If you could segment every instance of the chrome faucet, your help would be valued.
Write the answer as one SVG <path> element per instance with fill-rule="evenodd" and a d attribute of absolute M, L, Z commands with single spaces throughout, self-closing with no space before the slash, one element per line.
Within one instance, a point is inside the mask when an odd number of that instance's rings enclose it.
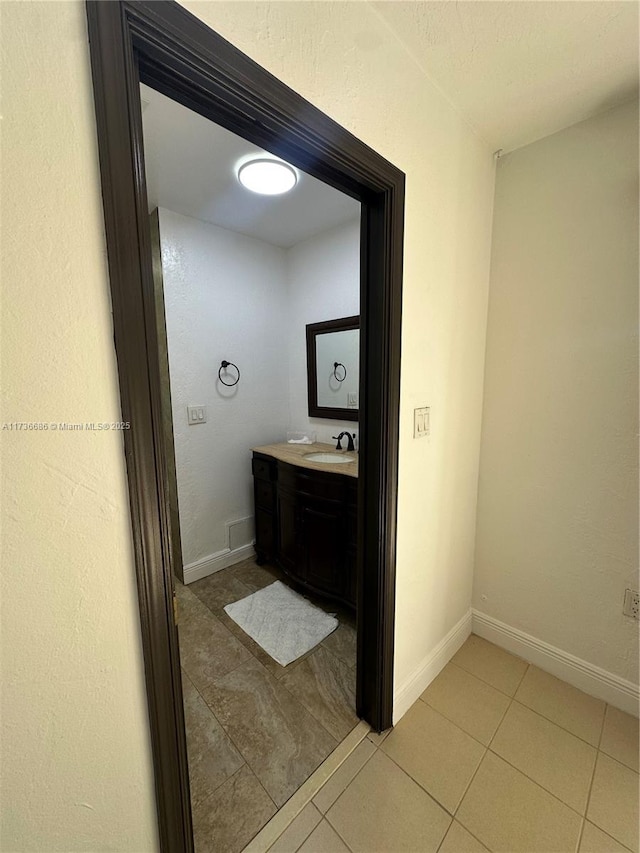
<path fill-rule="evenodd" d="M 337 440 L 336 451 L 342 451 L 341 441 L 346 435 L 348 442 L 347 451 L 355 452 L 354 440 L 355 434 L 351 434 L 347 431 L 343 431 L 337 436 L 333 436 L 332 438 Z"/>

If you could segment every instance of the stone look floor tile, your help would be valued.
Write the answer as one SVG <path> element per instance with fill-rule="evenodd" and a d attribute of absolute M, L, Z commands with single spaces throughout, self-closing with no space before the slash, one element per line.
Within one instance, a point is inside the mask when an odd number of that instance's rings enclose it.
<path fill-rule="evenodd" d="M 326 649 L 319 645 L 309 656 L 290 672 L 283 675 L 280 681 L 307 709 L 337 741 L 341 741 L 357 724 L 359 720 L 355 712 L 355 671 Z"/>
<path fill-rule="evenodd" d="M 193 811 L 195 853 L 239 853 L 276 812 L 276 807 L 264 790 L 255 776 L 245 765 L 208 798 L 197 805 Z"/>
<path fill-rule="evenodd" d="M 491 744 L 491 749 L 530 778 L 581 814 L 585 813 L 597 753 L 593 747 L 517 702 L 512 702 Z"/>
<path fill-rule="evenodd" d="M 322 641 L 322 645 L 349 666 L 355 668 L 357 659 L 357 636 L 355 627 L 341 620 L 338 628 Z"/>
<path fill-rule="evenodd" d="M 323 815 L 334 803 L 340 795 L 375 752 L 375 746 L 365 738 L 332 775 L 312 800 L 315 805 Z"/>
<path fill-rule="evenodd" d="M 327 819 L 354 853 L 435 853 L 451 823 L 451 817 L 418 785 L 381 751 L 377 750 L 327 813 Z"/>
<path fill-rule="evenodd" d="M 639 817 L 638 803 L 639 799 L 639 778 L 638 774 L 603 753 L 599 753 L 596 766 L 587 816 L 588 820 L 629 849 L 637 852 L 639 847 L 638 831 Z"/>
<path fill-rule="evenodd" d="M 422 694 L 421 699 L 434 709 L 485 745 L 489 744 L 509 705 L 510 699 L 504 694 L 452 663 L 449 663 Z"/>
<path fill-rule="evenodd" d="M 587 694 L 534 666 L 530 666 L 525 675 L 516 693 L 515 699 L 580 738 L 597 747 L 599 742 L 606 703 Z"/>
<path fill-rule="evenodd" d="M 350 853 L 349 849 L 335 831 L 324 819 L 314 830 L 309 837 L 299 849 L 299 853 Z"/>
<path fill-rule="evenodd" d="M 248 651 L 193 594 L 182 598 L 179 603 L 178 630 L 181 664 L 197 688 L 201 691 L 216 678 L 224 675 L 252 657 Z"/>
<path fill-rule="evenodd" d="M 273 800 L 279 807 L 288 799 L 337 745 L 336 741 L 287 690 L 254 659 L 248 662 L 209 686 L 204 693 L 203 697 Z"/>
<path fill-rule="evenodd" d="M 380 749 L 392 759 L 450 813 L 454 813 L 485 752 L 482 745 L 423 702 L 416 702 L 381 745 Z"/>
<path fill-rule="evenodd" d="M 586 821 L 584 827 L 581 841 L 579 849 L 579 853 L 628 853 L 627 849 L 621 845 L 597 827 Z"/>
<path fill-rule="evenodd" d="M 243 583 L 227 569 L 208 576 L 191 584 L 189 588 L 200 601 L 209 608 L 214 615 L 218 616 L 226 605 L 251 595 L 254 590 Z"/>
<path fill-rule="evenodd" d="M 277 580 L 286 582 L 284 574 L 277 568 L 266 564 L 261 566 L 256 563 L 255 558 L 252 558 L 232 566 L 226 571 L 244 585 L 254 592 L 264 588 Z"/>
<path fill-rule="evenodd" d="M 526 671 L 528 663 L 481 638 L 472 634 L 452 659 L 453 663 L 506 694 L 513 697 Z"/>
<path fill-rule="evenodd" d="M 183 672 L 183 690 L 191 798 L 193 805 L 208 797 L 223 783 L 237 772 L 245 762 L 230 740 L 186 674 Z"/>
<path fill-rule="evenodd" d="M 573 853 L 576 848 L 582 820 L 579 815 L 493 753 L 487 752 L 456 814 L 456 819 L 488 848 L 496 853 Z"/>
<path fill-rule="evenodd" d="M 489 853 L 486 848 L 465 829 L 461 824 L 454 820 L 438 852 L 439 853 Z"/>
<path fill-rule="evenodd" d="M 609 705 L 607 705 L 600 750 L 637 772 L 639 768 L 639 732 L 640 722 L 637 718 Z"/>
<path fill-rule="evenodd" d="M 269 849 L 269 853 L 296 853 L 318 824 L 322 820 L 322 816 L 312 803 L 308 803 L 300 813 L 289 825 L 278 839 Z"/>

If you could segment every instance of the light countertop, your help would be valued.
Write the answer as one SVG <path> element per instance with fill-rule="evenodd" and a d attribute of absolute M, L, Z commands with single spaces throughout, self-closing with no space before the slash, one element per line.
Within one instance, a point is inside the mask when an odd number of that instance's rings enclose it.
<path fill-rule="evenodd" d="M 307 444 L 290 444 L 285 442 L 251 448 L 255 452 L 263 454 L 289 464 L 313 470 L 340 474 L 358 478 L 358 453 L 344 451 L 355 458 L 353 462 L 337 464 L 314 462 L 303 458 L 307 454 L 322 452 L 335 452 L 335 446 L 321 443 Z"/>

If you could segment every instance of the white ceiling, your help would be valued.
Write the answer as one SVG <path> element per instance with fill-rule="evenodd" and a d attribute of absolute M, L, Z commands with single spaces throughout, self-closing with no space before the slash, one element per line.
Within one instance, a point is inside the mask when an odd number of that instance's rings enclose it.
<path fill-rule="evenodd" d="M 148 199 L 150 211 L 158 206 L 254 237 L 268 243 L 287 248 L 330 228 L 358 218 L 360 214 L 360 204 L 352 198 L 298 170 L 298 182 L 292 191 L 280 197 L 261 196 L 242 188 L 236 177 L 237 163 L 253 155 L 265 155 L 264 151 L 148 87 L 142 85 L 144 149 Z"/>
<path fill-rule="evenodd" d="M 633 1 L 549 0 L 468 0 L 464 1 L 376 0 L 370 4 L 431 80 L 435 82 L 483 139 L 496 149 L 513 150 L 638 96 L 638 3 Z"/>

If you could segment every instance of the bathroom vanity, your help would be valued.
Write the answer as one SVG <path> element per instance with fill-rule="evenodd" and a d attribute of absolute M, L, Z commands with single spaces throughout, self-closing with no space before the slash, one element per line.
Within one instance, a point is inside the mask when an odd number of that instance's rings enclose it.
<path fill-rule="evenodd" d="M 269 561 L 280 567 L 289 577 L 309 590 L 330 597 L 355 609 L 356 601 L 357 454 L 343 454 L 341 462 L 313 461 L 305 457 L 321 454 L 328 460 L 336 455 L 332 447 L 325 445 L 294 445 L 284 443 L 253 448 L 253 461 L 256 543 L 258 562 Z M 354 461 L 343 462 L 346 457 Z"/>

